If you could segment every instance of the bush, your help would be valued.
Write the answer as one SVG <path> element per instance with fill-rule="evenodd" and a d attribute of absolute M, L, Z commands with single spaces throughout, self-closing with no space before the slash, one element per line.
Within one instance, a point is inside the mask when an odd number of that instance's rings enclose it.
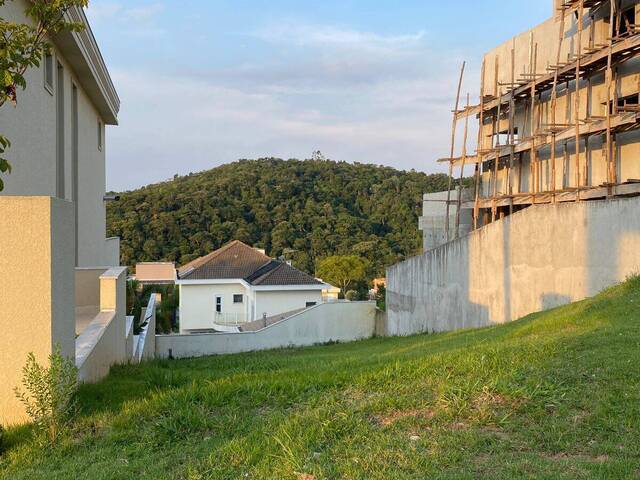
<path fill-rule="evenodd" d="M 354 290 L 348 290 L 345 295 L 345 299 L 349 301 L 357 301 L 359 297 L 358 294 L 358 292 Z"/>
<path fill-rule="evenodd" d="M 49 357 L 49 368 L 44 367 L 38 364 L 33 353 L 28 354 L 26 364 L 23 368 L 23 375 L 22 384 L 25 390 L 23 393 L 17 386 L 15 390 L 16 397 L 24 404 L 27 413 L 33 422 L 41 439 L 47 439 L 50 444 L 54 444 L 60 435 L 68 428 L 74 409 L 74 396 L 77 386 L 77 369 L 73 361 L 63 357 L 58 346 Z"/>

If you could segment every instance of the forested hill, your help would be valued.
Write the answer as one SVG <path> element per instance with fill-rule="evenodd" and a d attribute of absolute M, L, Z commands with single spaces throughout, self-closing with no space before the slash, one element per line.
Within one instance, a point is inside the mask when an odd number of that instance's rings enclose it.
<path fill-rule="evenodd" d="M 314 274 L 316 261 L 330 255 L 356 254 L 371 260 L 370 274 L 383 274 L 385 267 L 420 251 L 422 238 L 418 228 L 422 194 L 446 189 L 447 175 L 426 175 L 422 173 L 399 171 L 389 167 L 322 160 L 295 160 L 261 159 L 239 161 L 207 171 L 182 177 L 121 194 L 121 201 L 109 203 L 107 213 L 108 235 L 121 237 L 122 263 L 130 266 L 139 261 L 174 261 L 180 265 L 207 253 L 235 238 L 265 250 L 272 256 L 286 255 L 299 268 Z"/>

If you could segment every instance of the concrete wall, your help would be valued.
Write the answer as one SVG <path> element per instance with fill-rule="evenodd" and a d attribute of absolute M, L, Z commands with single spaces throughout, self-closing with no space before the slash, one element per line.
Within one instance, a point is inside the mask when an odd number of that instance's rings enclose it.
<path fill-rule="evenodd" d="M 73 201 L 76 195 L 73 190 L 74 181 L 72 119 L 73 84 L 78 88 L 78 135 L 77 190 L 78 266 L 111 265 L 107 261 L 114 256 L 108 253 L 105 240 L 106 220 L 104 197 L 106 181 L 105 164 L 106 147 L 98 148 L 98 124 L 106 124 L 83 87 L 85 79 L 75 71 L 54 42 L 54 89 L 48 90 L 45 86 L 43 65 L 28 70 L 25 75 L 27 86 L 25 91 L 19 90 L 17 109 L 7 104 L 0 109 L 0 123 L 3 135 L 11 140 L 12 146 L 5 155 L 12 164 L 12 174 L 3 176 L 5 188 L 1 195 L 50 196 Z M 64 67 L 64 158 L 64 193 L 57 192 L 56 183 L 57 120 L 56 105 L 58 94 L 56 68 L 57 61 Z M 27 0 L 15 0 L 0 7 L 0 16 L 10 21 L 29 22 L 24 14 Z"/>
<path fill-rule="evenodd" d="M 135 360 L 139 362 L 146 360 L 153 359 L 155 356 L 156 342 L 155 344 L 156 321 L 156 305 L 160 303 L 161 298 L 159 294 L 151 294 L 146 310 L 143 323 L 145 324 L 138 336 L 138 342 L 135 349 Z"/>
<path fill-rule="evenodd" d="M 428 251 L 441 245 L 446 243 L 447 199 L 451 202 L 449 210 L 449 234 L 451 239 L 455 238 L 456 232 L 456 219 L 457 205 L 459 190 L 454 190 L 449 194 L 447 191 L 428 194 L 423 194 L 423 211 L 422 215 L 419 219 L 419 228 L 423 233 L 423 250 Z M 460 214 L 460 222 L 459 235 L 463 236 L 469 233 L 473 227 L 473 209 L 462 208 Z M 462 190 L 462 196 L 461 200 L 463 204 L 474 199 L 473 191 L 469 189 Z"/>
<path fill-rule="evenodd" d="M 135 274 L 136 279 L 142 282 L 152 282 L 156 281 L 165 282 L 175 282 L 176 278 L 176 268 L 174 263 L 166 262 L 146 262 L 142 263 L 136 263 Z"/>
<path fill-rule="evenodd" d="M 387 305 L 389 334 L 404 335 L 422 332 L 436 332 L 498 324 L 515 320 L 525 315 L 583 299 L 625 279 L 628 275 L 640 271 L 640 198 L 535 206 L 480 229 L 463 238 L 389 268 L 387 272 Z"/>
<path fill-rule="evenodd" d="M 168 358 L 170 350 L 173 358 L 182 358 L 235 353 L 264 350 L 295 346 L 306 346 L 334 341 L 348 342 L 371 337 L 375 331 L 375 321 L 376 311 L 375 302 L 337 302 L 318 305 L 262 330 L 254 332 L 192 335 L 157 335 L 156 340 L 156 355 L 161 358 Z"/>
<path fill-rule="evenodd" d="M 126 310 L 126 275 L 127 269 L 123 267 L 115 267 L 104 272 L 100 277 L 100 312 L 92 322 L 87 326 L 76 340 L 76 365 L 79 370 L 79 381 L 88 383 L 96 382 L 108 375 L 111 365 L 124 363 L 129 359 L 127 351 Z"/>
<path fill-rule="evenodd" d="M 254 319 L 258 320 L 262 318 L 264 313 L 269 317 L 283 313 L 294 311 L 306 307 L 307 302 L 319 304 L 323 302 L 322 290 L 316 290 L 286 291 L 259 291 L 255 292 L 256 300 L 255 314 Z"/>
<path fill-rule="evenodd" d="M 39 363 L 46 364 L 55 346 L 60 345 L 62 353 L 68 358 L 75 358 L 74 335 L 75 321 L 74 306 L 74 217 L 72 203 L 48 197 L 0 197 L 0 332 L 0 364 L 2 368 L 0 387 L 0 424 L 15 423 L 25 420 L 25 413 L 20 403 L 16 400 L 13 389 L 21 384 L 22 372 L 28 353 L 33 352 Z"/>

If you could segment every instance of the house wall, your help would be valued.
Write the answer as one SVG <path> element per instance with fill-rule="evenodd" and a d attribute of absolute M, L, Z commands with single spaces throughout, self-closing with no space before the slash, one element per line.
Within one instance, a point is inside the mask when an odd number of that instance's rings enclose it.
<path fill-rule="evenodd" d="M 254 319 L 261 319 L 265 312 L 268 317 L 297 310 L 305 307 L 307 302 L 314 302 L 318 304 L 322 303 L 322 289 L 316 290 L 303 290 L 297 291 L 293 290 L 281 291 L 255 291 L 256 299 L 255 315 Z"/>
<path fill-rule="evenodd" d="M 176 279 L 176 271 L 175 264 L 162 262 L 158 262 L 156 263 L 140 263 L 136 264 L 135 275 L 136 279 L 143 282 L 157 281 L 170 282 L 174 282 Z"/>
<path fill-rule="evenodd" d="M 629 275 L 640 271 L 640 199 L 636 198 L 539 206 L 534 206 L 475 231 L 468 236 L 444 245 L 430 252 L 391 267 L 387 272 L 387 308 L 389 334 L 406 335 L 424 332 L 437 332 L 505 323 L 532 313 L 583 299 L 625 279 Z"/>
<path fill-rule="evenodd" d="M 83 87 L 83 79 L 79 77 L 54 44 L 54 85 L 51 93 L 45 88 L 44 75 L 44 65 L 30 69 L 25 74 L 28 89 L 18 91 L 18 104 L 16 109 L 6 103 L 0 110 L 0 123 L 3 135 L 10 139 L 12 146 L 5 155 L 12 164 L 12 174 L 3 176 L 5 188 L 0 195 L 57 196 L 56 180 L 57 122 L 56 107 L 57 87 L 56 62 L 60 62 L 64 68 L 64 145 L 65 157 L 64 176 L 65 192 L 60 197 L 67 200 L 73 200 L 72 135 L 72 84 L 77 85 L 78 95 L 78 223 L 78 266 L 109 266 L 114 255 L 108 255 L 105 236 L 106 226 L 105 206 L 103 199 L 106 185 L 104 133 L 102 151 L 98 147 L 98 123 L 105 124 Z M 24 13 L 27 2 L 23 0 L 15 0 L 0 7 L 0 16 L 10 21 L 29 22 Z"/>
<path fill-rule="evenodd" d="M 318 305 L 256 332 L 202 334 L 190 335 L 157 335 L 156 340 L 156 356 L 160 358 L 185 358 L 266 350 L 279 348 L 307 346 L 337 341 L 348 342 L 373 337 L 376 327 L 376 309 L 375 302 L 332 302 Z"/>
<path fill-rule="evenodd" d="M 30 352 L 34 352 L 37 362 L 45 365 L 55 346 L 59 345 L 64 356 L 72 360 L 75 355 L 74 333 L 75 323 L 74 307 L 75 297 L 73 260 L 74 256 L 74 219 L 72 203 L 48 197 L 0 197 L 0 332 L 0 364 L 2 368 L 0 378 L 0 424 L 18 423 L 26 419 L 24 408 L 15 397 L 14 387 L 20 386 L 23 367 Z"/>
<path fill-rule="evenodd" d="M 251 311 L 250 299 L 248 297 L 248 293 L 243 285 L 239 283 L 231 284 L 205 285 L 180 285 L 180 332 L 199 329 L 212 329 L 216 319 L 215 310 L 215 299 L 217 295 L 222 296 L 222 314 L 242 315 Z M 233 304 L 233 294 L 244 294 L 244 300 L 243 304 Z"/>

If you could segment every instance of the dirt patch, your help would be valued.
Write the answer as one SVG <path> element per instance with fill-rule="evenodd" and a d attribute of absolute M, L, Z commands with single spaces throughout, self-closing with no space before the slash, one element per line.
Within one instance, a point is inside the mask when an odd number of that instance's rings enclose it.
<path fill-rule="evenodd" d="M 565 461 L 578 461 L 590 463 L 603 463 L 607 462 L 610 458 L 608 455 L 590 456 L 582 454 L 577 454 L 559 453 L 554 455 L 541 454 L 541 457 L 547 460 L 560 462 Z"/>
<path fill-rule="evenodd" d="M 521 399 L 513 399 L 492 391 L 486 388 L 471 402 L 475 410 L 481 410 L 489 408 L 501 407 L 518 408 L 525 402 Z"/>
<path fill-rule="evenodd" d="M 385 415 L 378 415 L 375 417 L 376 423 L 382 427 L 387 427 L 405 418 L 420 418 L 428 420 L 432 419 L 435 415 L 434 411 L 427 408 L 422 409 L 406 410 L 398 410 Z"/>
<path fill-rule="evenodd" d="M 316 478 L 314 475 L 310 474 L 298 474 L 297 479 L 298 480 L 316 480 Z"/>

